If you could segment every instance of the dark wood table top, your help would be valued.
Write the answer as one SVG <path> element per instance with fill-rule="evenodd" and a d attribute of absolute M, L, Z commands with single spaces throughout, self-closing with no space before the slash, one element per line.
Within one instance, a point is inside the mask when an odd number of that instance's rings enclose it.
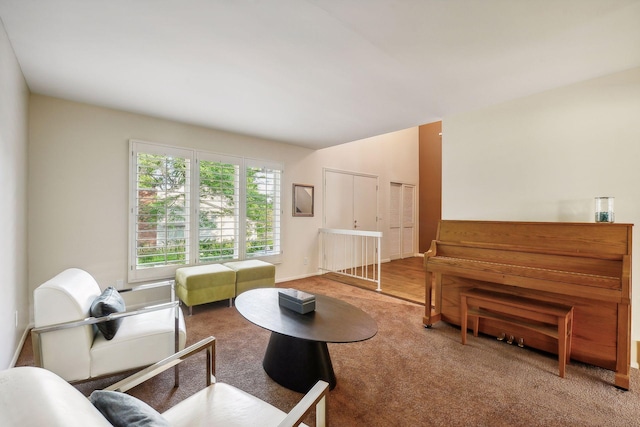
<path fill-rule="evenodd" d="M 263 328 L 283 335 L 306 340 L 330 343 L 342 343 L 362 341 L 369 339 L 377 333 L 377 325 L 374 319 L 364 311 L 350 304 L 335 298 L 316 294 L 316 310 L 306 314 L 301 314 L 279 305 L 278 294 L 279 288 L 260 288 L 244 292 L 236 298 L 235 305 L 240 314 L 251 322 Z"/>

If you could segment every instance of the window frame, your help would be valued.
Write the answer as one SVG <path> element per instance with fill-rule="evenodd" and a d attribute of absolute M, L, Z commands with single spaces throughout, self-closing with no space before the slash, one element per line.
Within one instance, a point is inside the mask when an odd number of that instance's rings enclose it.
<path fill-rule="evenodd" d="M 282 248 L 283 202 L 284 164 L 266 160 L 229 155 L 132 139 L 129 142 L 130 162 L 129 191 L 129 228 L 128 281 L 132 283 L 174 277 L 176 269 L 184 266 L 228 262 L 247 259 L 261 259 L 276 263 L 281 262 Z M 137 191 L 138 153 L 146 153 L 182 157 L 189 160 L 189 185 L 185 189 L 187 202 L 189 209 L 189 228 L 185 264 L 175 264 L 144 268 L 139 268 L 137 262 L 137 207 L 138 195 Z M 238 213 L 236 232 L 237 239 L 233 258 L 226 258 L 214 261 L 200 262 L 200 163 L 203 161 L 223 162 L 238 165 Z M 247 254 L 247 237 L 246 233 L 247 219 L 247 171 L 248 167 L 260 167 L 279 171 L 274 213 L 277 228 L 273 252 L 254 256 Z"/>

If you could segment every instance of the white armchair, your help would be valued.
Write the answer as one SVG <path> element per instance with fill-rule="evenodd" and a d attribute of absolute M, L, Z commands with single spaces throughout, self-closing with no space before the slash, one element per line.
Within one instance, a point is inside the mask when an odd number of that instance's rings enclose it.
<path fill-rule="evenodd" d="M 315 413 L 315 426 L 320 427 L 327 427 L 327 399 L 330 384 L 320 379 L 298 402 L 291 410 L 287 413 L 256 397 L 224 382 L 218 382 L 215 375 L 215 337 L 208 337 L 172 356 L 146 368 L 106 388 L 106 391 L 126 392 L 134 387 L 202 351 L 206 351 L 206 387 L 165 411 L 162 416 L 171 426 L 178 427 L 207 426 L 246 427 L 258 425 L 268 427 L 286 427 L 307 426 L 302 423 L 307 415 Z M 134 418 L 140 419 L 140 414 L 133 413 Z"/>
<path fill-rule="evenodd" d="M 301 422 L 315 412 L 315 426 L 327 427 L 327 399 L 329 384 L 321 380 L 287 413 L 252 395 L 223 382 L 215 382 L 215 338 L 209 337 L 181 351 L 122 380 L 103 391 L 95 391 L 88 399 L 74 387 L 52 372 L 37 367 L 21 367 L 0 371 L 0 426 L 6 427 L 21 426 L 73 427 L 125 425 L 170 425 L 174 427 L 209 426 L 242 427 L 262 426 L 267 427 L 285 427 L 306 426 Z M 200 351 L 206 351 L 206 386 L 161 414 L 140 400 L 123 392 L 172 367 Z"/>
<path fill-rule="evenodd" d="M 145 291 L 168 285 L 171 291 L 170 302 L 118 312 L 101 317 L 92 317 L 90 311 L 92 304 L 103 293 L 95 280 L 88 272 L 72 267 L 62 272 L 38 287 L 34 292 L 34 308 L 35 328 L 31 331 L 36 365 L 52 371 L 69 382 L 86 380 L 148 366 L 171 355 L 184 348 L 186 340 L 186 330 L 183 316 L 173 291 L 173 281 L 169 281 L 120 291 L 124 295 L 129 292 Z M 119 319 L 121 323 L 114 337 L 108 341 L 95 325 Z"/>

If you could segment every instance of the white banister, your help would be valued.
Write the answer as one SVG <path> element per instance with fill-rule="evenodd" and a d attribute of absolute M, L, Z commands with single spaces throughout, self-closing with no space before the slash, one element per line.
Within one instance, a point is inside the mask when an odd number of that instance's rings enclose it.
<path fill-rule="evenodd" d="M 376 290 L 381 292 L 380 269 L 380 247 L 382 232 L 345 229 L 335 229 L 321 228 L 319 231 L 320 235 L 322 260 L 320 268 L 325 272 L 330 272 L 376 283 Z"/>

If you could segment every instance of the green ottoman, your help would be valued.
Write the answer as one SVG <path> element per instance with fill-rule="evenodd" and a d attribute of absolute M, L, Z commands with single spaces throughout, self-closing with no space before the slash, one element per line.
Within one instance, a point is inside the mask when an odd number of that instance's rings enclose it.
<path fill-rule="evenodd" d="M 190 314 L 192 314 L 192 306 L 212 302 L 229 299 L 229 306 L 232 306 L 232 299 L 235 295 L 235 288 L 236 274 L 234 270 L 223 265 L 219 264 L 202 265 L 178 268 L 175 275 L 176 287 L 175 286 L 177 296 L 189 307 Z"/>
<path fill-rule="evenodd" d="M 234 270 L 236 274 L 236 296 L 240 295 L 242 292 L 256 288 L 275 287 L 275 266 L 267 262 L 259 260 L 246 260 L 242 261 L 224 263 L 224 266 L 228 267 Z"/>

